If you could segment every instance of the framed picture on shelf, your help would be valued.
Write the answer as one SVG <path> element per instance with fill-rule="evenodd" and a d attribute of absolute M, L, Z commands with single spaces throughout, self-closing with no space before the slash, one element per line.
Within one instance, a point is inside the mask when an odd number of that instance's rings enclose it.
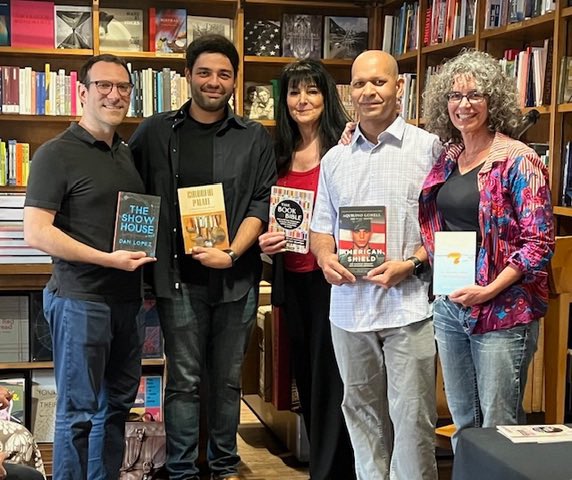
<path fill-rule="evenodd" d="M 364 17 L 342 17 L 326 16 L 324 19 L 324 59 L 353 59 L 362 52 L 367 49 L 368 43 L 368 18 Z"/>
<path fill-rule="evenodd" d="M 254 120 L 274 120 L 274 108 L 273 87 L 269 84 L 260 84 L 253 82 L 245 82 L 244 115 L 244 117 Z"/>

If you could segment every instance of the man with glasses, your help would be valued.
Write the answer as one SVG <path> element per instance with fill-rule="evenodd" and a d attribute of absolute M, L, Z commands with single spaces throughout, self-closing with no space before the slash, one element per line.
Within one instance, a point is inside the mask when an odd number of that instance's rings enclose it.
<path fill-rule="evenodd" d="M 115 132 L 128 111 L 132 86 L 129 72 L 124 60 L 112 55 L 102 55 L 90 58 L 80 70 L 78 91 L 83 108 L 82 118 L 59 135 L 42 145 L 33 156 L 24 210 L 24 230 L 27 243 L 53 256 L 53 274 L 44 291 L 44 310 L 52 336 L 55 374 L 58 394 L 54 445 L 53 480 L 114 480 L 118 478 L 124 449 L 124 424 L 137 392 L 141 370 L 141 266 L 154 260 L 142 252 L 112 251 L 118 191 L 143 193 L 144 186 L 134 166 L 130 151 Z"/>
<path fill-rule="evenodd" d="M 311 228 L 311 248 L 328 282 L 332 284 L 330 312 L 334 350 L 344 386 L 342 406 L 355 455 L 358 480 L 414 479 L 419 480 L 436 480 L 437 472 L 434 451 L 434 429 L 436 418 L 435 393 L 435 345 L 428 294 L 429 282 L 418 275 L 427 256 L 422 246 L 418 221 L 418 199 L 424 179 L 440 153 L 441 146 L 436 136 L 407 124 L 397 113 L 397 98 L 403 94 L 403 81 L 398 78 L 398 67 L 394 58 L 385 52 L 371 50 L 358 55 L 352 66 L 352 99 L 360 119 L 350 143 L 334 147 L 322 159 L 318 192 Z M 386 206 L 386 261 L 358 279 L 341 265 L 336 252 L 338 238 L 339 208 L 346 206 Z"/>

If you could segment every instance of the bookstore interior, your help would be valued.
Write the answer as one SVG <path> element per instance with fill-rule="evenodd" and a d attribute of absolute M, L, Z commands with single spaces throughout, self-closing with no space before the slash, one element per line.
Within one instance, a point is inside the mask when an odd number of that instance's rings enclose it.
<path fill-rule="evenodd" d="M 43 316 L 41 291 L 51 272 L 51 257 L 26 245 L 23 236 L 23 208 L 30 158 L 41 144 L 61 132 L 81 115 L 82 106 L 77 97 L 78 69 L 91 55 L 109 52 L 127 59 L 134 85 L 129 112 L 118 133 L 127 141 L 142 119 L 153 114 L 178 108 L 190 97 L 184 73 L 186 45 L 205 33 L 220 33 L 233 41 L 241 57 L 232 106 L 235 111 L 274 130 L 280 70 L 296 58 L 321 59 L 336 81 L 344 107 L 353 115 L 349 88 L 351 60 L 364 49 L 384 49 L 396 58 L 405 85 L 400 114 L 408 123 L 424 128 L 422 93 L 431 75 L 439 70 L 441 64 L 467 47 L 483 50 L 498 58 L 506 72 L 516 79 L 523 114 L 535 118 L 521 138 L 538 152 L 548 168 L 558 236 L 556 253 L 551 264 L 551 289 L 549 310 L 542 324 L 538 350 L 530 368 L 525 403 L 526 411 L 542 413 L 544 423 L 572 422 L 572 340 L 568 337 L 572 287 L 572 6 L 559 0 L 145 0 L 0 0 L 0 349 L 0 385 L 8 385 L 15 393 L 10 410 L 0 411 L 0 418 L 12 418 L 27 425 L 41 446 L 48 470 L 54 418 L 55 390 L 49 329 Z M 271 308 L 267 285 L 261 289 L 259 316 L 244 366 L 243 393 L 245 402 L 302 459 L 307 453 L 299 416 L 292 412 L 293 394 L 284 327 L 277 310 Z M 134 412 L 161 420 L 164 361 L 159 321 L 152 296 L 144 299 L 147 312 L 143 367 L 144 374 Z M 449 416 L 441 383 L 437 390 L 440 417 Z"/>

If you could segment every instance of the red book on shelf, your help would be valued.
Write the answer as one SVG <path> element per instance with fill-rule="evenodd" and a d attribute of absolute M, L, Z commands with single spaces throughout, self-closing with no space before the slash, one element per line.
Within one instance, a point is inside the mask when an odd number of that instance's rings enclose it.
<path fill-rule="evenodd" d="M 149 52 L 156 52 L 156 45 L 155 41 L 156 35 L 156 8 L 152 7 L 153 8 L 149 8 Z"/>
<path fill-rule="evenodd" d="M 277 410 L 287 410 L 291 408 L 292 386 L 292 382 L 290 368 L 290 357 L 287 327 L 280 308 L 273 306 L 272 313 L 272 344 L 273 348 L 272 403 Z"/>
<path fill-rule="evenodd" d="M 11 5 L 11 47 L 54 49 L 54 2 L 44 1 L 22 0 L 12 0 Z"/>

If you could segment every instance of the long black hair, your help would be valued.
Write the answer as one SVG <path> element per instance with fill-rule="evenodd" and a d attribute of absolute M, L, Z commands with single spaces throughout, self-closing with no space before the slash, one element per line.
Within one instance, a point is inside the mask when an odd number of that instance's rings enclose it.
<path fill-rule="evenodd" d="M 324 99 L 324 110 L 320 119 L 318 128 L 319 134 L 320 156 L 324 155 L 330 148 L 337 144 L 345 125 L 349 118 L 342 104 L 336 88 L 336 84 L 333 78 L 320 61 L 308 59 L 296 61 L 284 67 L 281 74 L 279 82 L 280 92 L 278 105 L 275 137 L 276 141 L 275 147 L 278 175 L 284 175 L 290 170 L 293 154 L 300 142 L 301 136 L 297 123 L 293 120 L 289 113 L 287 104 L 288 90 L 292 87 L 296 88 L 300 85 L 315 85 L 322 94 Z"/>

